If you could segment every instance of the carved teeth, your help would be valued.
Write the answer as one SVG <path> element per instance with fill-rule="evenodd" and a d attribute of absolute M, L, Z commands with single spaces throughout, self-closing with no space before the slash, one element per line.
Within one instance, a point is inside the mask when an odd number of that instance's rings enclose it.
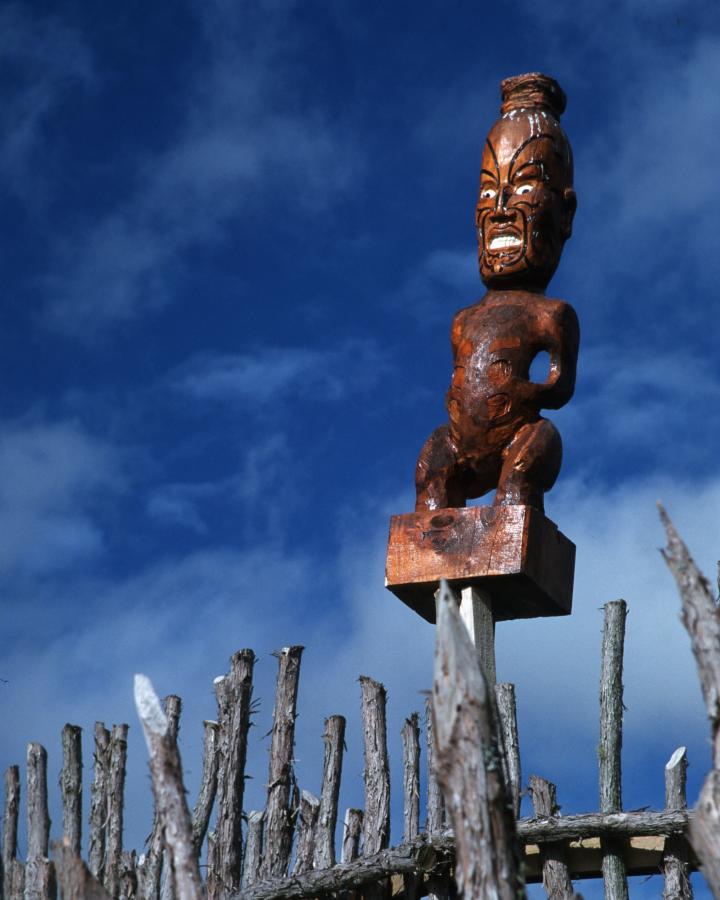
<path fill-rule="evenodd" d="M 489 245 L 489 250 L 498 250 L 520 246 L 522 242 L 520 237 L 513 235 L 502 235 L 491 238 Z"/>

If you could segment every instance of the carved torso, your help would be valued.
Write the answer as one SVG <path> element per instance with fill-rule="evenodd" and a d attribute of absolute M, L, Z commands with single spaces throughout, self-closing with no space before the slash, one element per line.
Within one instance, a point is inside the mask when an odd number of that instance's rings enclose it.
<path fill-rule="evenodd" d="M 562 361 L 559 356 L 567 337 L 564 333 L 568 322 L 575 322 L 574 314 L 568 304 L 526 291 L 490 291 L 480 302 L 459 312 L 454 319 L 452 330 L 454 365 L 452 380 L 446 399 L 449 416 L 451 438 L 461 456 L 469 456 L 503 447 L 523 424 L 537 421 L 540 408 L 559 405 L 553 368 L 558 376 Z M 546 351 L 551 358 L 549 380 L 542 385 L 529 382 L 530 365 L 540 351 Z"/>

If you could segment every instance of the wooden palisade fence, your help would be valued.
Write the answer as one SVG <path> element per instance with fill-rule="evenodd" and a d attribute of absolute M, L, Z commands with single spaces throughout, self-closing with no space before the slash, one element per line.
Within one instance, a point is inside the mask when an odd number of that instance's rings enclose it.
<path fill-rule="evenodd" d="M 425 716 L 427 780 L 424 826 L 421 830 L 419 715 L 412 712 L 403 726 L 403 840 L 391 848 L 389 770 L 385 687 L 362 676 L 365 808 L 345 810 L 339 854 L 335 842 L 346 721 L 337 714 L 326 719 L 320 795 L 299 788 L 293 772 L 294 730 L 302 647 L 280 650 L 265 809 L 243 812 L 243 795 L 255 656 L 248 648 L 233 655 L 228 674 L 215 682 L 218 722 L 205 722 L 202 782 L 192 810 L 188 808 L 177 741 L 181 702 L 173 695 L 160 702 L 146 677 L 136 676 L 135 700 L 149 750 L 155 810 L 151 835 L 142 854 L 123 848 L 123 802 L 128 726 L 95 724 L 87 861 L 81 860 L 81 731 L 67 724 L 62 734 L 63 839 L 50 848 L 46 750 L 36 743 L 28 746 L 26 775 L 27 845 L 25 861 L 18 859 L 19 767 L 6 770 L 2 844 L 2 893 L 5 900 L 64 898 L 159 900 L 309 898 L 332 894 L 346 900 L 379 900 L 393 896 L 444 900 L 460 892 L 467 898 L 524 898 L 526 882 L 542 881 L 551 900 L 575 898 L 572 880 L 602 876 L 608 900 L 627 897 L 627 875 L 663 873 L 665 898 L 692 898 L 688 873 L 700 865 L 716 898 L 720 898 L 720 622 L 715 598 L 662 510 L 668 536 L 666 559 L 677 580 L 712 729 L 714 762 L 695 811 L 685 809 L 685 748 L 674 751 L 665 769 L 666 806 L 660 811 L 623 812 L 621 792 L 622 674 L 626 604 L 621 600 L 606 605 L 602 648 L 598 812 L 559 816 L 554 784 L 533 775 L 527 784 L 535 816 L 519 819 L 521 778 L 513 686 L 488 686 L 451 592 L 445 585 L 439 599 L 434 687 Z"/>

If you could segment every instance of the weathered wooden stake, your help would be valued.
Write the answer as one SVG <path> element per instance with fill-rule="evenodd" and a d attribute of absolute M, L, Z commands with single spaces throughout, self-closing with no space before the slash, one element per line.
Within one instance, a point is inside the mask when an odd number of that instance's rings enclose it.
<path fill-rule="evenodd" d="M 364 815 L 362 810 L 351 808 L 347 808 L 344 819 L 343 836 L 341 855 L 342 863 L 349 863 L 358 858 L 360 849 L 360 844 L 363 827 L 363 821 Z"/>
<path fill-rule="evenodd" d="M 500 683 L 495 685 L 495 697 L 499 720 L 499 730 L 505 765 L 505 781 L 511 795 L 516 818 L 520 816 L 521 792 L 521 768 L 517 721 L 515 687 L 513 683 Z"/>
<path fill-rule="evenodd" d="M 335 863 L 335 832 L 337 823 L 339 794 L 341 779 L 346 721 L 343 716 L 333 715 L 326 719 L 323 737 L 324 745 L 324 754 L 322 784 L 314 854 L 314 868 L 319 869 L 332 867 Z"/>
<path fill-rule="evenodd" d="M 94 733 L 94 763 L 90 805 L 88 862 L 90 873 L 101 883 L 104 877 L 105 853 L 105 837 L 107 817 L 107 799 L 110 768 L 110 733 L 101 722 L 96 722 Z"/>
<path fill-rule="evenodd" d="M 312 870 L 315 845 L 315 835 L 320 805 L 320 799 L 308 791 L 302 790 L 298 817 L 297 834 L 296 859 L 293 871 L 293 876 Z"/>
<path fill-rule="evenodd" d="M 247 818 L 247 834 L 246 847 L 243 861 L 242 882 L 243 890 L 254 884 L 259 878 L 262 859 L 262 851 L 264 816 L 264 811 L 250 811 Z"/>
<path fill-rule="evenodd" d="M 386 689 L 382 684 L 366 676 L 360 676 L 362 699 L 362 713 L 364 748 L 364 771 L 365 805 L 363 820 L 363 855 L 369 855 L 376 853 L 389 845 L 390 825 L 390 783 L 386 723 Z"/>
<path fill-rule="evenodd" d="M 60 784 L 63 807 L 63 835 L 71 852 L 79 857 L 81 849 L 82 815 L 82 749 L 81 740 L 82 730 L 78 725 L 66 724 L 63 729 L 61 738 L 63 758 L 63 764 L 60 776 Z"/>
<path fill-rule="evenodd" d="M 445 816 L 444 803 L 440 786 L 437 779 L 436 768 L 434 733 L 432 719 L 432 696 L 427 696 L 425 718 L 426 726 L 427 762 L 427 791 L 426 814 L 426 833 L 431 837 L 442 832 L 444 825 Z"/>
<path fill-rule="evenodd" d="M 445 808 L 441 789 L 437 779 L 435 757 L 435 745 L 432 718 L 432 698 L 430 694 L 426 701 L 425 721 L 426 725 L 427 767 L 426 833 L 431 841 L 444 830 L 445 823 Z M 428 880 L 428 900 L 446 900 L 450 891 L 450 878 L 448 874 L 433 873 Z"/>
<path fill-rule="evenodd" d="M 271 740 L 262 873 L 263 877 L 287 875 L 291 855 L 293 828 L 291 802 L 294 781 L 293 756 L 296 708 L 300 666 L 303 646 L 285 647 L 277 653 L 279 663 Z"/>
<path fill-rule="evenodd" d="M 215 859 L 218 869 L 214 874 L 221 890 L 232 893 L 238 890 L 240 883 L 242 860 L 242 815 L 248 735 L 250 724 L 255 656 L 251 649 L 245 647 L 230 658 L 230 670 L 228 674 L 215 680 L 215 690 L 218 706 L 218 759 L 216 805 L 217 811 L 215 827 Z"/>
<path fill-rule="evenodd" d="M 390 775 L 387 745 L 386 710 L 386 689 L 382 684 L 366 676 L 360 676 L 364 749 L 364 783 L 365 805 L 363 820 L 363 856 L 372 855 L 389 846 L 390 832 Z M 366 888 L 364 900 L 378 900 L 387 893 L 387 884 L 380 884 Z"/>
<path fill-rule="evenodd" d="M 112 897 L 118 897 L 120 892 L 120 866 L 122 853 L 124 788 L 126 772 L 128 724 L 121 724 L 112 726 L 110 745 L 110 767 L 107 798 L 107 821 L 105 846 L 106 850 L 103 882 L 106 889 Z"/>
<path fill-rule="evenodd" d="M 20 780 L 19 767 L 15 765 L 9 767 L 4 773 L 4 808 L 2 838 L 3 892 L 4 900 L 18 900 L 22 897 L 24 889 L 24 865 L 17 859 L 18 841 L 18 826 L 20 799 Z"/>
<path fill-rule="evenodd" d="M 26 785 L 27 807 L 27 860 L 25 868 L 25 879 L 24 894 L 25 900 L 54 900 L 55 894 L 54 868 L 48 858 L 50 822 L 48 811 L 47 770 L 47 752 L 39 743 L 29 743 L 27 750 L 27 770 Z"/>
<path fill-rule="evenodd" d="M 206 835 L 216 794 L 219 762 L 218 746 L 219 742 L 219 727 L 216 721 L 204 720 L 203 725 L 204 734 L 203 747 L 203 764 L 200 788 L 192 817 L 193 825 L 193 839 L 199 856 Z"/>
<path fill-rule="evenodd" d="M 442 581 L 438 611 L 432 708 L 436 751 L 436 769 L 454 829 L 456 849 L 456 878 L 459 890 L 467 900 L 517 900 L 526 896 L 521 879 L 521 863 L 511 799 L 503 779 L 502 757 L 493 714 L 493 698 L 477 658 L 476 650 L 460 617 L 456 603 L 447 583 Z"/>
<path fill-rule="evenodd" d="M 543 884 L 548 896 L 548 900 L 570 900 L 574 897 L 579 900 L 574 893 L 569 871 L 566 861 L 565 845 L 559 842 L 541 845 Z M 558 814 L 559 808 L 556 801 L 556 786 L 550 782 L 538 776 L 532 775 L 529 780 L 529 790 L 536 818 L 544 819 L 554 817 Z"/>
<path fill-rule="evenodd" d="M 191 819 L 182 778 L 182 767 L 176 741 L 170 733 L 168 720 L 149 680 L 144 675 L 135 675 L 135 702 L 143 728 L 150 757 L 150 765 L 155 803 L 170 863 L 170 870 L 177 900 L 201 900 L 204 895 L 193 837 Z"/>
<path fill-rule="evenodd" d="M 627 606 L 623 599 L 605 604 L 605 610 L 602 652 L 600 694 L 600 741 L 598 750 L 600 807 L 601 813 L 614 813 L 622 810 L 621 784 L 621 766 L 623 699 L 623 686 L 622 681 L 624 641 Z M 628 900 L 626 869 L 620 845 L 611 839 L 603 839 L 603 875 L 606 900 Z"/>
<path fill-rule="evenodd" d="M 663 896 L 664 900 L 692 900 L 693 893 L 688 876 L 688 853 L 687 842 L 683 836 L 671 835 L 666 838 L 663 860 L 664 887 Z M 670 810 L 687 809 L 686 792 L 686 772 L 688 763 L 686 748 L 681 746 L 673 754 L 665 767 L 665 809 Z"/>
<path fill-rule="evenodd" d="M 419 833 L 420 752 L 420 739 L 419 716 L 415 711 L 406 719 L 401 732 L 403 744 L 403 815 L 404 819 L 403 840 L 406 843 L 415 839 Z M 404 894 L 405 900 L 412 900 L 420 894 L 422 879 L 414 875 L 404 877 Z"/>

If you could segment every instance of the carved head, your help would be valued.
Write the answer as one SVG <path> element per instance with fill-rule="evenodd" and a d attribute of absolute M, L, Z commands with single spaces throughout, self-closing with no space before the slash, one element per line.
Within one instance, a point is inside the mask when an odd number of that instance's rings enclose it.
<path fill-rule="evenodd" d="M 565 240 L 570 237 L 576 204 L 573 182 L 572 152 L 567 137 L 558 122 L 566 103 L 564 92 L 553 78 L 537 73 L 529 73 L 504 80 L 501 85 L 502 104 L 500 117 L 490 131 L 482 155 L 480 186 L 476 212 L 480 273 L 485 285 L 496 289 L 519 288 L 543 291 L 557 268 Z"/>

